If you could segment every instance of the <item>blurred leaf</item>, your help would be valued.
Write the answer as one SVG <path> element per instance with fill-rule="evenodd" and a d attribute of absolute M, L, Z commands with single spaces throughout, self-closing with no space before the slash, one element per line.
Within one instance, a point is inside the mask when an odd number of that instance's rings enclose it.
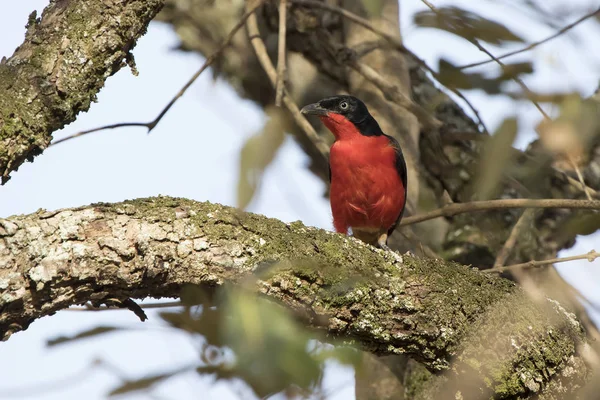
<path fill-rule="evenodd" d="M 318 383 L 322 375 L 323 364 L 308 352 L 308 343 L 311 338 L 307 331 L 292 318 L 286 310 L 279 306 L 253 295 L 238 293 L 230 293 L 228 305 L 228 319 L 224 330 L 228 345 L 236 355 L 235 369 L 240 377 L 251 386 L 258 396 L 262 397 L 279 392 L 293 385 L 306 389 Z"/>
<path fill-rule="evenodd" d="M 361 354 L 357 349 L 349 347 L 342 346 L 338 346 L 328 349 L 319 351 L 316 355 L 317 358 L 323 362 L 329 359 L 334 359 L 342 364 L 355 366 L 359 365 L 362 359 Z"/>
<path fill-rule="evenodd" d="M 597 101 L 590 99 L 583 99 L 578 93 L 564 97 L 560 104 L 560 116 L 552 121 L 544 120 L 536 127 L 540 140 L 544 147 L 557 157 L 561 169 L 571 170 L 576 165 L 585 164 L 587 157 L 587 152 L 592 142 L 597 140 L 600 135 L 600 105 Z"/>
<path fill-rule="evenodd" d="M 124 328 L 116 327 L 104 326 L 100 326 L 79 333 L 73 336 L 62 336 L 55 338 L 47 340 L 47 346 L 53 346 L 69 342 L 71 342 L 100 335 L 118 330 L 122 330 Z"/>
<path fill-rule="evenodd" d="M 180 373 L 190 370 L 190 367 L 186 367 L 184 368 L 179 368 L 170 372 L 162 373 L 150 376 L 135 380 L 128 381 L 114 389 L 109 393 L 110 396 L 114 396 L 127 393 L 134 391 L 144 390 L 149 388 L 156 384 L 161 382 L 174 376 Z"/>
<path fill-rule="evenodd" d="M 584 236 L 592 234 L 600 230 L 600 213 L 591 213 L 588 212 L 584 213 L 580 213 L 571 219 L 562 227 L 560 235 L 566 238 L 570 238 L 574 235 L 582 235 Z"/>
<path fill-rule="evenodd" d="M 205 301 L 209 293 L 205 293 L 202 288 L 191 286 L 181 293 L 189 304 L 203 303 L 202 313 L 194 314 L 191 307 L 179 312 L 162 312 L 161 317 L 172 326 L 186 331 L 204 335 L 205 339 L 201 359 L 206 365 L 196 368 L 199 373 L 214 375 L 218 379 L 226 379 L 239 378 L 248 384 L 260 398 L 282 392 L 288 393 L 292 390 L 309 391 L 318 387 L 321 383 L 325 361 L 329 359 L 335 359 L 344 364 L 351 364 L 355 362 L 357 352 L 347 347 L 336 348 L 331 345 L 326 351 L 312 351 L 314 340 L 314 332 L 310 332 L 294 318 L 286 308 L 238 288 L 221 288 L 212 301 Z M 146 387 L 162 377 L 159 375 L 142 380 L 128 383 L 124 388 L 139 387 Z"/>
<path fill-rule="evenodd" d="M 361 0 L 365 9 L 369 15 L 369 16 L 374 17 L 376 17 L 381 16 L 384 4 L 384 0 Z"/>
<path fill-rule="evenodd" d="M 246 208 L 252 199 L 259 184 L 263 173 L 266 168 L 273 160 L 277 151 L 283 142 L 285 132 L 287 128 L 287 118 L 284 110 L 275 106 L 270 106 L 265 109 L 268 119 L 262 131 L 249 138 L 244 145 L 241 151 L 240 162 L 240 173 L 237 191 L 237 204 L 240 209 Z"/>
<path fill-rule="evenodd" d="M 480 73 L 469 73 L 456 67 L 450 62 L 442 58 L 439 62 L 438 69 L 438 78 L 441 83 L 448 88 L 465 89 L 481 89 L 490 94 L 497 94 L 501 93 L 501 86 L 503 82 L 513 79 L 522 74 L 533 72 L 532 64 L 527 62 L 523 63 L 506 64 L 502 74 L 497 77 L 487 77 Z"/>
<path fill-rule="evenodd" d="M 424 27 L 434 28 L 446 31 L 471 41 L 480 40 L 496 45 L 501 45 L 505 42 L 523 42 L 523 39 L 510 30 L 502 24 L 485 18 L 470 11 L 462 9 L 458 7 L 450 6 L 452 7 L 439 7 L 436 12 L 429 10 L 419 12 L 414 15 L 414 23 L 419 26 Z"/>
<path fill-rule="evenodd" d="M 475 182 L 475 193 L 480 200 L 486 200 L 494 197 L 497 190 L 503 174 L 511 158 L 512 152 L 512 145 L 516 137 L 518 130 L 517 120 L 514 118 L 509 118 L 504 120 L 497 130 L 486 142 L 483 150 L 481 154 L 481 158 L 478 166 L 479 168 Z"/>
<path fill-rule="evenodd" d="M 502 74 L 495 79 L 505 81 L 514 79 L 514 78 L 524 74 L 530 74 L 534 72 L 533 65 L 531 62 L 516 62 L 518 63 L 510 64 L 504 63 L 504 67 L 502 67 Z"/>
<path fill-rule="evenodd" d="M 198 285 L 189 284 L 182 287 L 180 295 L 180 299 L 182 303 L 186 306 L 203 305 L 208 305 L 211 301 L 211 297 L 209 293 L 207 293 L 206 289 Z"/>
<path fill-rule="evenodd" d="M 159 315 L 173 327 L 204 336 L 207 342 L 215 346 L 224 346 L 223 338 L 220 331 L 220 327 L 223 317 L 221 310 L 213 307 L 203 307 L 202 312 L 197 316 L 192 315 L 189 311 L 185 310 L 181 312 L 163 312 Z"/>

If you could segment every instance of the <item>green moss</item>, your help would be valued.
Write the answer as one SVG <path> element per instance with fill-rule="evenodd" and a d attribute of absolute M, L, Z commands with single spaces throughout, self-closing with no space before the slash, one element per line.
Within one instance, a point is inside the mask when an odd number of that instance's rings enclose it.
<path fill-rule="evenodd" d="M 574 343 L 581 341 L 581 332 L 556 310 L 532 303 L 514 283 L 490 274 L 475 273 L 468 267 L 441 260 L 433 260 L 404 255 L 402 264 L 381 261 L 385 259 L 394 260 L 393 256 L 360 244 L 345 236 L 308 227 L 299 222 L 289 224 L 215 204 L 165 197 L 156 197 L 129 201 L 114 205 L 95 205 L 115 212 L 132 214 L 152 222 L 175 223 L 179 217 L 196 224 L 199 236 L 210 238 L 211 243 L 231 243 L 231 237 L 250 253 L 243 270 L 259 273 L 262 280 L 311 306 L 320 313 L 331 309 L 343 319 L 343 313 L 355 312 L 344 329 L 349 334 L 358 337 L 365 332 L 369 333 L 371 350 L 395 353 L 409 353 L 420 356 L 431 371 L 448 370 L 450 358 L 456 360 L 450 373 L 460 377 L 473 376 L 482 378 L 482 385 L 498 394 L 499 398 L 517 396 L 536 388 L 536 382 L 547 382 L 575 351 Z M 269 268 L 257 268 L 261 263 Z"/>

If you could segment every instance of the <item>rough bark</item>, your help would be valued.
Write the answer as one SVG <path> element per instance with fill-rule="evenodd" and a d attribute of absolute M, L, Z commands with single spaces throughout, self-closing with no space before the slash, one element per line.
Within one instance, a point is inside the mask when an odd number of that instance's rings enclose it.
<path fill-rule="evenodd" d="M 550 298 L 534 304 L 517 285 L 507 280 L 447 261 L 422 259 L 407 254 L 399 258 L 345 236 L 305 226 L 298 222 L 290 224 L 214 204 L 163 197 L 97 205 L 0 219 L 0 333 L 5 340 L 37 319 L 76 304 L 117 299 L 178 296 L 181 286 L 190 283 L 213 287 L 225 284 L 241 284 L 253 277 L 256 291 L 289 307 L 309 326 L 342 338 L 378 355 L 407 354 L 421 362 L 432 372 L 446 372 L 433 387 L 449 393 L 474 391 L 502 398 L 528 397 L 546 392 L 546 398 L 558 398 L 576 389 L 589 372 L 579 351 L 587 345 L 578 321 Z"/>
<path fill-rule="evenodd" d="M 144 34 L 149 23 L 160 10 L 164 0 L 87 1 L 83 0 L 52 1 L 44 11 L 41 19 L 36 19 L 35 13 L 30 16 L 25 41 L 19 46 L 11 57 L 0 62 L 0 175 L 3 183 L 10 179 L 10 174 L 27 160 L 31 161 L 49 145 L 53 132 L 74 121 L 78 113 L 87 111 L 107 78 L 115 73 L 125 64 L 125 60 L 132 61 L 130 52 L 136 44 L 136 40 Z"/>

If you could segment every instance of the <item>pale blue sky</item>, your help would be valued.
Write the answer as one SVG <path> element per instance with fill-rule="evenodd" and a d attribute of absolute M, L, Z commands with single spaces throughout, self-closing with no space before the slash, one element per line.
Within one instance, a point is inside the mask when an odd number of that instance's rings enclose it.
<path fill-rule="evenodd" d="M 51 209 L 162 194 L 234 205 L 239 151 L 245 138 L 257 131 L 265 120 L 262 111 L 250 102 L 240 100 L 232 89 L 220 81 L 214 84 L 207 70 L 149 136 L 140 128 L 121 129 L 94 134 L 49 149 L 33 163 L 24 164 L 8 184 L 0 188 L 0 216 L 29 213 L 39 208 Z M 0 348 L 0 399 L 101 399 L 120 379 L 104 367 L 85 372 L 94 359 L 106 360 L 130 379 L 194 361 L 197 354 L 194 345 L 187 336 L 162 329 L 159 318 L 150 311 L 150 320 L 142 324 L 131 312 L 117 311 L 95 313 L 66 311 L 34 323 L 27 331 L 16 334 Z M 153 24 L 134 52 L 141 75 L 135 78 L 126 68 L 110 79 L 90 111 L 55 136 L 60 137 L 81 130 L 109 123 L 151 120 L 203 62 L 200 57 L 169 50 L 178 42 L 176 36 L 165 25 Z M 266 172 L 261 189 L 249 210 L 287 221 L 302 220 L 305 224 L 331 229 L 329 204 L 322 196 L 324 185 L 305 169 L 307 158 L 289 136 L 274 162 Z M 576 35 L 554 41 L 535 51 L 536 73 L 527 83 L 544 91 L 576 89 L 588 96 L 598 84 L 598 62 L 595 49 L 598 26 L 589 22 L 577 29 Z M 411 14 L 424 8 L 418 0 L 402 0 L 401 20 L 407 46 L 435 67 L 441 54 L 459 63 L 481 60 L 484 55 L 463 41 L 435 31 L 416 29 L 410 22 Z M 468 97 L 478 108 L 491 131 L 508 115 L 517 114 L 522 122 L 518 146 L 522 147 L 532 139 L 532 127 L 539 119 L 539 113 L 527 102 L 512 105 L 503 99 L 491 99 L 479 92 L 469 92 Z M 158 387 L 152 392 L 165 399 L 238 398 L 234 388 L 188 374 Z M 36 7 L 40 12 L 48 1 L 32 0 L 25 2 L 7 2 L 0 14 L 0 56 L 10 56 L 23 37 L 28 14 Z M 600 305 L 600 261 L 564 263 L 560 271 Z M 477 2 L 477 10 L 489 17 L 501 15 L 518 32 L 530 40 L 537 40 L 551 34 L 551 30 L 489 1 Z M 75 333 L 100 324 L 116 324 L 133 330 L 50 350 L 44 347 L 48 338 Z M 353 398 L 353 373 L 343 368 L 330 368 L 327 375 L 327 386 L 337 399 Z M 594 247 L 597 236 L 583 238 L 563 255 L 587 252 Z M 148 395 L 130 395 L 126 399 L 146 399 Z M 572 6 L 593 2 L 580 0 L 568 2 Z M 475 6 L 464 0 L 451 3 Z M 493 49 L 496 54 L 505 52 Z"/>

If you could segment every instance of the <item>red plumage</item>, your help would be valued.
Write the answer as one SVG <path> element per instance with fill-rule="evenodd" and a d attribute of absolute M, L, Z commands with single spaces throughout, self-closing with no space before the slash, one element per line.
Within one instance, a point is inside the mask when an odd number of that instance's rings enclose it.
<path fill-rule="evenodd" d="M 363 136 L 354 124 L 341 115 L 333 113 L 320 118 L 337 139 L 331 148 L 330 157 L 331 179 L 330 202 L 332 210 L 334 226 L 337 232 L 346 234 L 349 228 L 364 228 L 387 232 L 397 222 L 405 202 L 405 188 L 396 167 L 396 150 L 386 136 Z"/>

